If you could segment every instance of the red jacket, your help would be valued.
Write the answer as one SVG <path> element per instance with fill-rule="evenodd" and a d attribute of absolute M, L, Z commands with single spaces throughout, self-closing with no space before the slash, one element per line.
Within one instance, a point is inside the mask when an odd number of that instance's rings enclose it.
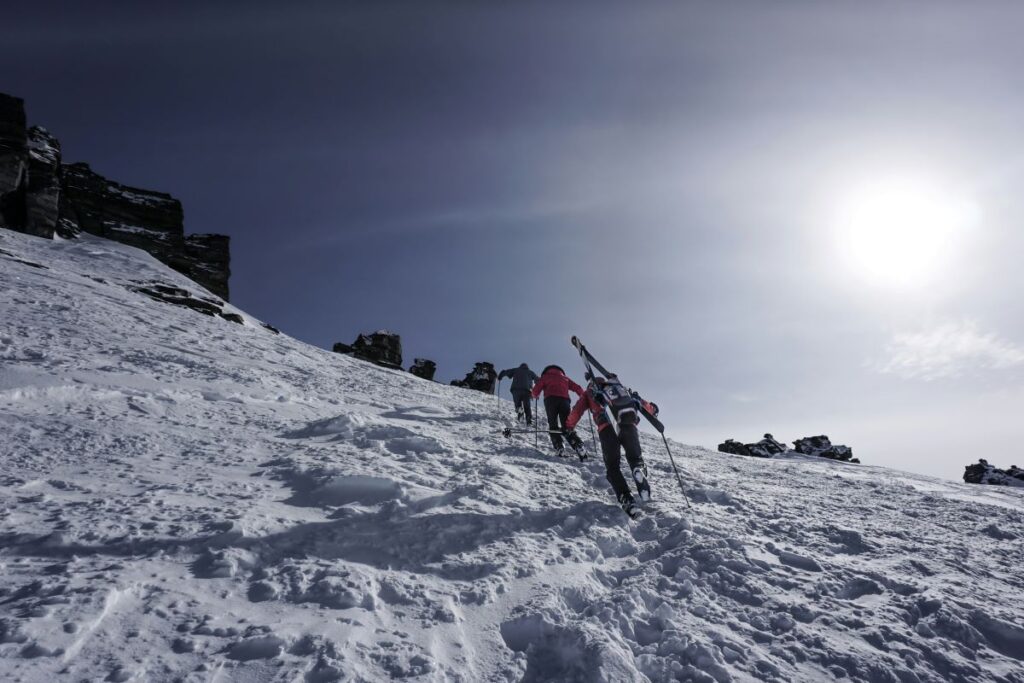
<path fill-rule="evenodd" d="M 589 390 L 579 398 L 566 421 L 566 429 L 570 431 L 574 429 L 586 410 L 590 410 L 599 432 L 612 424 L 608 412 L 593 396 Z M 651 414 L 655 414 L 653 406 L 648 402 L 640 400 L 642 408 Z"/>
<path fill-rule="evenodd" d="M 569 398 L 569 390 L 580 396 L 584 396 L 584 390 L 577 384 L 567 377 L 560 367 L 552 365 L 545 368 L 541 376 L 532 389 L 532 396 L 537 399 L 543 391 L 545 397 Z"/>

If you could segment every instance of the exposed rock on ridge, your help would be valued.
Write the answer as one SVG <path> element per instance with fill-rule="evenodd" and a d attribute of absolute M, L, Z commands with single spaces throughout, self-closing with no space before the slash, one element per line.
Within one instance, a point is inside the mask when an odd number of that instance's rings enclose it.
<path fill-rule="evenodd" d="M 0 226 L 40 237 L 51 238 L 56 234 L 66 238 L 85 232 L 138 247 L 222 298 L 228 299 L 230 270 L 229 236 L 210 234 L 185 236 L 183 210 L 180 202 L 169 194 L 125 186 L 97 174 L 85 163 L 63 164 L 58 140 L 41 127 L 27 128 L 23 100 L 0 93 Z"/>
<path fill-rule="evenodd" d="M 400 335 L 392 333 L 387 330 L 379 330 L 369 334 L 360 334 L 352 344 L 337 343 L 332 347 L 334 352 L 345 354 L 383 366 L 395 369 L 401 369 L 402 363 L 402 351 Z"/>
<path fill-rule="evenodd" d="M 967 483 L 973 483 L 1006 486 L 1024 487 L 1024 470 L 1013 465 L 1007 470 L 996 468 L 984 459 L 980 459 L 978 463 L 966 466 L 962 479 Z"/>

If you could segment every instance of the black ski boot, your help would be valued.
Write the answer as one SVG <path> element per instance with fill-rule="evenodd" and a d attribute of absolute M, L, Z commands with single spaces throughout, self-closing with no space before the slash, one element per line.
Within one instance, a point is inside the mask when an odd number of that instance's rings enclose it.
<path fill-rule="evenodd" d="M 640 508 L 636 504 L 631 494 L 627 492 L 619 496 L 618 499 L 620 506 L 623 510 L 630 518 L 635 520 L 640 516 L 641 512 Z"/>
<path fill-rule="evenodd" d="M 564 447 L 559 447 L 555 449 L 555 455 L 560 458 L 564 458 L 567 457 Z"/>
<path fill-rule="evenodd" d="M 641 465 L 632 470 L 632 474 L 635 482 L 636 482 L 638 494 L 642 501 L 646 502 L 651 500 L 651 488 L 647 478 L 647 471 L 645 465 Z"/>
<path fill-rule="evenodd" d="M 566 432 L 566 439 L 575 452 L 579 459 L 582 461 L 586 460 L 588 456 L 585 445 L 581 438 L 574 431 Z"/>

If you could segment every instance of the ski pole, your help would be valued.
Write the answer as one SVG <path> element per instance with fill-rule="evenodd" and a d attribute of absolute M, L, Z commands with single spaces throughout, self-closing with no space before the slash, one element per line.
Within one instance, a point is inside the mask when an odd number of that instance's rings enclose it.
<path fill-rule="evenodd" d="M 496 416 L 499 421 L 502 419 L 501 413 L 500 394 L 501 379 L 499 378 L 496 385 L 494 394 L 496 399 Z"/>
<path fill-rule="evenodd" d="M 537 413 L 537 400 L 535 397 L 534 402 L 534 451 L 541 451 L 541 445 L 539 442 L 541 435 L 541 418 Z"/>
<path fill-rule="evenodd" d="M 588 411 L 588 420 L 592 437 L 592 448 L 596 456 L 598 452 L 598 446 L 593 420 L 589 410 Z"/>
<path fill-rule="evenodd" d="M 671 464 L 681 491 L 688 508 L 692 510 L 692 506 L 686 493 L 672 453 L 664 433 L 661 433 L 665 447 L 670 459 Z"/>

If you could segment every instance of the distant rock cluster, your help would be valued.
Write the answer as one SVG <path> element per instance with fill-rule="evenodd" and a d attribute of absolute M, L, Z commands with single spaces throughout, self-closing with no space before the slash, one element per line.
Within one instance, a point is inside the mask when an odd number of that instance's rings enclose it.
<path fill-rule="evenodd" d="M 400 335 L 384 329 L 369 333 L 359 334 L 356 340 L 350 344 L 335 343 L 332 348 L 334 352 L 347 355 L 392 369 L 402 369 L 402 345 Z M 478 362 L 463 380 L 453 380 L 450 385 L 472 389 L 487 393 L 494 393 L 497 375 L 494 365 L 489 362 Z M 423 379 L 433 381 L 438 367 L 434 361 L 423 358 L 415 358 L 413 364 L 409 367 L 408 372 Z"/>
<path fill-rule="evenodd" d="M 784 453 L 787 449 L 786 446 L 775 440 L 770 433 L 766 433 L 761 441 L 756 443 L 744 444 L 732 439 L 728 439 L 718 446 L 718 450 L 725 453 L 755 457 L 769 458 L 776 454 Z"/>
<path fill-rule="evenodd" d="M 56 235 L 70 239 L 84 232 L 138 247 L 225 300 L 229 299 L 230 256 L 228 236 L 210 234 L 185 235 L 182 204 L 169 194 L 125 186 L 97 174 L 85 163 L 63 164 L 60 142 L 42 127 L 27 127 L 23 100 L 0 93 L 0 226 L 50 240 Z"/>
<path fill-rule="evenodd" d="M 1012 465 L 1007 471 L 994 467 L 984 459 L 980 459 L 978 463 L 966 466 L 963 476 L 963 480 L 968 483 L 1008 486 L 1024 487 L 1024 469 Z"/>
<path fill-rule="evenodd" d="M 788 449 L 785 444 L 776 440 L 770 433 L 766 433 L 760 442 L 743 444 L 731 438 L 718 445 L 718 451 L 726 453 L 754 457 L 769 458 L 788 451 L 808 455 L 822 457 L 843 462 L 860 463 L 859 459 L 853 457 L 853 452 L 850 447 L 843 445 L 833 445 L 828 437 L 824 435 L 812 436 L 795 440 L 792 449 Z"/>

